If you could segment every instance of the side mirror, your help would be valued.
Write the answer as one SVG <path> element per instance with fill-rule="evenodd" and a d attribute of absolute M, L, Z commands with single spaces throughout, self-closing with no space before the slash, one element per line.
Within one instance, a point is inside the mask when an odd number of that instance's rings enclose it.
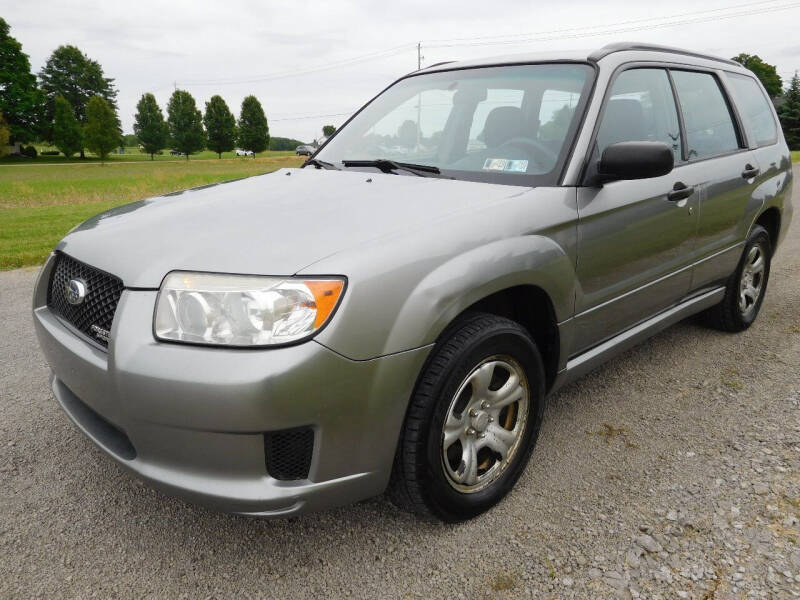
<path fill-rule="evenodd" d="M 671 172 L 674 166 L 674 158 L 672 150 L 667 144 L 659 142 L 631 141 L 612 144 L 605 148 L 598 164 L 598 179 L 600 183 L 615 180 L 629 180 L 651 178 L 665 175 Z"/>

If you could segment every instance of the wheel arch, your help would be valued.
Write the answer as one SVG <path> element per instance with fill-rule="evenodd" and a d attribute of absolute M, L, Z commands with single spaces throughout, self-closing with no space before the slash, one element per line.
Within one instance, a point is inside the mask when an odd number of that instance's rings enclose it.
<path fill-rule="evenodd" d="M 770 242 L 773 250 L 776 248 L 781 229 L 781 214 L 779 209 L 773 205 L 763 210 L 754 221 L 754 225 L 760 225 L 766 229 L 770 237 Z"/>

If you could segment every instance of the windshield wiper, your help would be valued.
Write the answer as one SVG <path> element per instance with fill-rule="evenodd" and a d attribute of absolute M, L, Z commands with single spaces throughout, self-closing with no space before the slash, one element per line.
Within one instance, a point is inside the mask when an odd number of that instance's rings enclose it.
<path fill-rule="evenodd" d="M 345 160 L 341 163 L 346 167 L 375 167 L 385 173 L 391 173 L 400 170 L 405 170 L 419 176 L 425 177 L 424 173 L 440 174 L 440 168 L 433 166 L 401 162 L 397 162 L 389 159 L 381 158 L 382 159 L 364 160 Z"/>
<path fill-rule="evenodd" d="M 303 163 L 302 168 L 310 165 L 319 168 L 336 170 L 340 170 L 340 168 L 329 162 L 314 158 L 310 158 Z"/>

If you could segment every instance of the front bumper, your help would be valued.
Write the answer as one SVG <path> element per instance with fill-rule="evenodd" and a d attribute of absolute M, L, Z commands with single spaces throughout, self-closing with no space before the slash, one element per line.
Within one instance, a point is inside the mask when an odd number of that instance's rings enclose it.
<path fill-rule="evenodd" d="M 43 269 L 34 296 L 34 322 L 40 344 L 53 373 L 52 387 L 55 397 L 77 426 L 119 464 L 165 491 L 224 511 L 269 516 L 284 516 L 349 503 L 382 493 L 388 481 L 398 436 L 415 380 L 429 351 L 429 347 L 366 361 L 352 361 L 313 341 L 294 346 L 264 350 L 236 350 L 156 342 L 150 329 L 157 291 L 124 290 L 118 304 L 107 353 L 74 331 L 46 307 L 46 290 L 52 260 Z M 308 479 L 281 482 L 270 476 L 265 465 L 264 432 L 311 426 L 314 431 L 314 447 Z"/>

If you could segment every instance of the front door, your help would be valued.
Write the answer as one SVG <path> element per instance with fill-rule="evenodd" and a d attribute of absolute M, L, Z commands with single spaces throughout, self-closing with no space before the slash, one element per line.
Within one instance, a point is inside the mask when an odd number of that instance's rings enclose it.
<path fill-rule="evenodd" d="M 610 144 L 626 141 L 654 141 L 668 143 L 674 150 L 676 167 L 670 174 L 655 178 L 607 183 L 601 187 L 582 187 L 578 189 L 578 281 L 572 355 L 589 348 L 678 302 L 687 294 L 691 280 L 692 253 L 697 222 L 699 194 L 695 187 L 700 181 L 701 174 L 696 166 L 682 163 L 682 144 L 678 114 L 667 70 L 656 68 L 634 68 L 621 72 L 613 83 L 607 99 L 597 137 L 597 157 Z"/>

